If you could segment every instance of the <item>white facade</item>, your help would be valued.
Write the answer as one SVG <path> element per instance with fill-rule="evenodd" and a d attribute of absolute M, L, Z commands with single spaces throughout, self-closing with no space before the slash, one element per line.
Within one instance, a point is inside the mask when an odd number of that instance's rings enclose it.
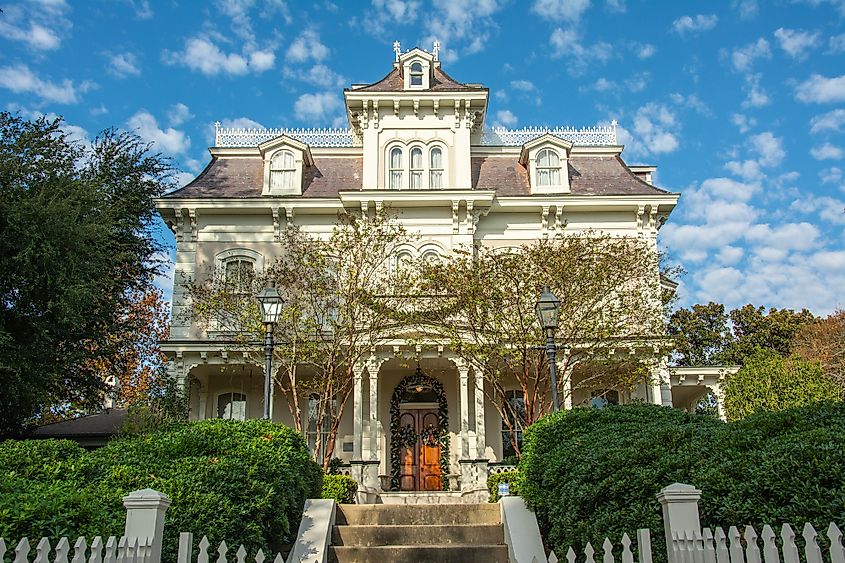
<path fill-rule="evenodd" d="M 236 268 L 241 262 L 259 271 L 277 255 L 282 231 L 292 224 L 317 237 L 329 237 L 339 210 L 376 210 L 389 206 L 409 230 L 420 235 L 410 254 L 447 256 L 453 249 L 481 244 L 492 247 L 516 246 L 546 237 L 594 229 L 618 235 L 643 238 L 656 245 L 657 232 L 680 197 L 650 184 L 653 167 L 628 167 L 620 157 L 623 147 L 616 144 L 615 123 L 608 128 L 503 130 L 484 128 L 489 90 L 456 82 L 442 71 L 436 55 L 417 49 L 397 54 L 392 71 L 381 81 L 344 90 L 350 128 L 338 130 L 218 130 L 209 165 L 191 184 L 158 200 L 159 212 L 176 234 L 177 251 L 171 339 L 163 346 L 180 381 L 192 380 L 191 417 L 233 416 L 260 417 L 263 409 L 263 367 L 244 362 L 244 356 L 221 342 L 215 333 L 184 320 L 189 303 L 179 281 L 204 278 L 212 268 Z M 389 399 L 399 383 L 414 371 L 394 359 L 405 343 L 399 339 L 374 351 L 366 363 L 358 368 L 354 393 L 341 424 L 334 455 L 352 463 L 366 491 L 378 492 L 381 483 L 374 475 L 390 475 Z M 422 351 L 421 370 L 441 383 L 448 403 L 448 425 L 451 438 L 450 474 L 460 475 L 463 491 L 476 489 L 487 461 L 500 461 L 503 451 L 501 421 L 494 408 L 486 408 L 483 392 L 476 387 L 472 372 L 444 346 Z M 685 385 L 663 365 L 656 381 L 620 398 L 672 405 L 672 384 Z M 719 375 L 708 374 L 695 391 L 684 391 L 685 402 L 719 385 Z M 273 419 L 291 423 L 282 397 L 274 397 Z M 590 402 L 589 392 L 576 392 L 566 400 L 567 407 Z"/>

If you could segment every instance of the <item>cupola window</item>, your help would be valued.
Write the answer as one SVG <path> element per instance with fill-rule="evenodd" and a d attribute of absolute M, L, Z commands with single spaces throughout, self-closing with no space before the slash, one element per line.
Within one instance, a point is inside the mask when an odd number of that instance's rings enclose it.
<path fill-rule="evenodd" d="M 293 188 L 293 183 L 296 167 L 293 152 L 285 150 L 277 153 L 272 157 L 270 167 L 270 189 L 288 190 Z"/>
<path fill-rule="evenodd" d="M 430 188 L 435 189 L 443 188 L 443 158 L 442 149 L 435 147 L 430 150 L 430 165 L 429 170 L 430 174 Z"/>
<path fill-rule="evenodd" d="M 423 154 L 421 149 L 417 147 L 411 149 L 410 154 L 410 189 L 421 189 L 422 185 L 423 171 Z"/>
<path fill-rule="evenodd" d="M 411 86 L 423 86 L 423 69 L 422 64 L 418 62 L 415 62 L 410 65 L 410 82 Z"/>
<path fill-rule="evenodd" d="M 389 183 L 390 189 L 401 189 L 402 187 L 403 164 L 402 151 L 399 147 L 395 147 L 390 152 Z"/>
<path fill-rule="evenodd" d="M 542 187 L 557 186 L 561 186 L 561 170 L 560 159 L 558 153 L 551 149 L 544 149 L 538 152 L 536 163 L 536 167 L 538 179 L 538 185 Z"/>

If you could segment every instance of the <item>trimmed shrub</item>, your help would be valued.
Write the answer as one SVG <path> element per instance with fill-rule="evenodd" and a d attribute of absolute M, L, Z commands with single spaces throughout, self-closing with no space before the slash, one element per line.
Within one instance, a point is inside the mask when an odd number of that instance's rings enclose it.
<path fill-rule="evenodd" d="M 490 496 L 489 502 L 494 503 L 499 501 L 498 486 L 501 483 L 508 483 L 510 486 L 510 495 L 520 495 L 520 472 L 517 470 L 510 470 L 488 475 L 487 485 Z"/>
<path fill-rule="evenodd" d="M 626 532 L 633 538 L 637 528 L 651 528 L 655 561 L 666 561 L 661 510 L 655 496 L 660 489 L 674 482 L 690 483 L 704 491 L 699 505 L 703 526 L 755 525 L 811 522 L 821 530 L 831 521 L 845 521 L 845 408 L 843 404 L 822 403 L 803 408 L 755 414 L 730 425 L 713 418 L 651 405 L 612 406 L 602 409 L 576 409 L 545 417 L 526 430 L 520 467 L 522 474 L 522 495 L 537 514 L 545 539 L 560 554 L 570 545 L 580 550 L 588 541 L 599 546 L 606 536 L 615 542 Z"/>
<path fill-rule="evenodd" d="M 304 439 L 290 428 L 260 420 L 240 421 L 209 420 L 200 422 L 179 424 L 144 435 L 113 440 L 105 447 L 75 458 L 73 464 L 60 460 L 63 468 L 52 483 L 30 479 L 27 475 L 49 474 L 52 470 L 19 467 L 1 486 L 0 533 L 7 538 L 48 536 L 57 539 L 56 531 L 71 536 L 121 534 L 126 520 L 121 498 L 133 490 L 150 487 L 168 495 L 173 500 L 166 517 L 162 560 L 176 560 L 179 531 L 193 531 L 197 543 L 204 534 L 214 546 L 222 540 L 245 545 L 249 551 L 276 551 L 296 533 L 305 499 L 317 497 L 321 488 L 322 470 L 311 460 Z M 20 448 L 20 444 L 1 443 L 0 459 L 9 454 L 6 448 Z M 7 521 L 7 514 L 28 513 L 31 517 Z"/>
<path fill-rule="evenodd" d="M 322 499 L 333 499 L 339 504 L 354 504 L 356 501 L 356 495 L 358 487 L 358 483 L 350 476 L 339 474 L 327 474 L 323 476 L 322 495 Z"/>

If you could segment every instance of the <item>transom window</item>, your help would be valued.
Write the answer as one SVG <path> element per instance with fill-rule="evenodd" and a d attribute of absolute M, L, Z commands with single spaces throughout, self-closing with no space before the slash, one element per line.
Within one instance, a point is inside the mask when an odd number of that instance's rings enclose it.
<path fill-rule="evenodd" d="M 224 393 L 218 396 L 217 413 L 217 417 L 222 419 L 241 420 L 246 420 L 246 411 L 247 399 L 246 394 L 234 392 Z"/>
<path fill-rule="evenodd" d="M 393 147 L 388 151 L 387 180 L 387 188 L 392 189 L 443 189 L 445 181 L 445 169 L 443 148 L 436 146 L 429 149 L 423 146 L 412 146 L 409 151 L 407 161 L 406 161 L 403 147 Z M 404 183 L 407 176 L 408 182 Z"/>
<path fill-rule="evenodd" d="M 389 183 L 390 189 L 401 189 L 402 187 L 403 166 L 402 149 L 397 146 L 390 151 L 389 174 Z"/>
<path fill-rule="evenodd" d="M 283 150 L 273 155 L 270 166 L 270 189 L 292 189 L 296 169 L 294 156 L 291 151 Z"/>
<path fill-rule="evenodd" d="M 423 86 L 423 69 L 422 64 L 418 62 L 415 62 L 410 65 L 410 82 L 411 86 Z"/>
<path fill-rule="evenodd" d="M 539 186 L 561 186 L 561 168 L 560 159 L 558 153 L 551 149 L 543 149 L 538 152 L 536 162 L 537 178 Z"/>

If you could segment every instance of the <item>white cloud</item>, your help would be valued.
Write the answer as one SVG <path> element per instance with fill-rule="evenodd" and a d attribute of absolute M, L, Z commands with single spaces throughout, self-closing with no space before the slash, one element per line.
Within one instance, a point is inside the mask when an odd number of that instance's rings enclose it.
<path fill-rule="evenodd" d="M 373 0 L 373 6 L 377 14 L 387 13 L 390 19 L 396 22 L 408 23 L 412 23 L 416 18 L 417 11 L 419 7 L 419 1 L 393 0 Z"/>
<path fill-rule="evenodd" d="M 731 55 L 731 59 L 734 69 L 743 73 L 749 71 L 756 60 L 761 59 L 766 59 L 771 58 L 771 53 L 769 43 L 763 38 L 759 38 L 758 40 L 733 51 Z"/>
<path fill-rule="evenodd" d="M 774 35 L 778 41 L 781 48 L 791 57 L 798 60 L 802 60 L 806 58 L 808 51 L 818 46 L 820 42 L 821 34 L 818 32 L 811 33 L 803 30 L 792 30 L 781 27 L 774 32 Z"/>
<path fill-rule="evenodd" d="M 732 7 L 737 11 L 741 19 L 750 19 L 757 15 L 759 8 L 757 0 L 734 0 L 732 3 Z"/>
<path fill-rule="evenodd" d="M 757 122 L 755 118 L 743 114 L 737 113 L 732 114 L 732 123 L 738 127 L 739 131 L 743 134 L 747 133 L 750 129 L 756 126 Z"/>
<path fill-rule="evenodd" d="M 637 110 L 633 122 L 634 132 L 641 138 L 647 152 L 651 154 L 657 154 L 673 152 L 680 146 L 676 133 L 679 126 L 676 120 L 675 115 L 667 106 L 653 103 L 649 103 Z"/>
<path fill-rule="evenodd" d="M 714 28 L 718 22 L 718 17 L 714 14 L 707 15 L 703 14 L 699 14 L 694 16 L 685 15 L 675 20 L 672 24 L 671 29 L 676 33 L 680 35 L 691 33 L 706 31 Z"/>
<path fill-rule="evenodd" d="M 477 53 L 485 49 L 492 33 L 498 29 L 491 17 L 505 5 L 505 0 L 433 0 L 431 9 L 424 21 L 426 35 L 421 44 L 430 46 L 434 40 L 439 40 L 441 44 L 440 59 L 447 62 L 454 62 L 460 54 L 467 55 Z"/>
<path fill-rule="evenodd" d="M 650 58 L 656 54 L 657 50 L 655 46 L 651 44 L 636 44 L 635 48 L 636 56 L 640 59 L 646 59 Z"/>
<path fill-rule="evenodd" d="M 80 101 L 80 95 L 94 87 L 93 83 L 86 81 L 76 86 L 71 80 L 66 79 L 57 84 L 40 78 L 25 65 L 18 64 L 16 65 L 0 67 L 0 86 L 17 93 L 28 93 L 36 95 L 46 101 L 64 104 L 72 104 Z"/>
<path fill-rule="evenodd" d="M 320 92 L 322 93 L 305 94 L 301 95 L 296 101 L 294 105 L 294 111 L 297 118 L 302 121 L 307 121 L 314 122 L 325 121 L 334 112 L 340 109 L 341 103 L 334 92 Z"/>
<path fill-rule="evenodd" d="M 717 253 L 717 259 L 721 264 L 728 265 L 733 265 L 740 261 L 744 255 L 744 249 L 740 247 L 730 246 L 725 246 Z"/>
<path fill-rule="evenodd" d="M 695 94 L 684 95 L 679 93 L 670 93 L 670 99 L 679 106 L 690 109 L 704 116 L 712 116 L 712 112 L 708 106 Z"/>
<path fill-rule="evenodd" d="M 812 74 L 809 79 L 799 84 L 796 88 L 796 98 L 801 101 L 808 103 L 816 103 L 839 102 L 845 101 L 845 75 L 830 78 L 817 74 Z"/>
<path fill-rule="evenodd" d="M 164 51 L 163 56 L 164 61 L 168 64 L 179 64 L 208 76 L 215 76 L 219 74 L 238 76 L 253 72 L 259 73 L 267 70 L 273 66 L 275 55 L 270 51 L 255 51 L 247 55 L 243 55 L 236 53 L 225 53 L 212 41 L 203 37 L 197 36 L 186 40 L 184 50 L 177 52 Z"/>
<path fill-rule="evenodd" d="M 291 67 L 285 67 L 283 73 L 286 78 L 292 78 L 318 86 L 325 88 L 338 87 L 345 85 L 348 82 L 346 78 L 338 74 L 324 64 L 317 64 L 307 70 Z"/>
<path fill-rule="evenodd" d="M 183 103 L 178 103 L 171 106 L 168 112 L 168 119 L 171 126 L 178 126 L 194 117 L 194 115 L 190 113 L 189 107 Z"/>
<path fill-rule="evenodd" d="M 776 137 L 770 132 L 764 132 L 748 138 L 748 150 L 752 153 L 753 157 L 746 160 L 736 160 L 730 161 L 725 164 L 726 169 L 748 181 L 755 181 L 763 179 L 765 175 L 763 169 L 779 165 L 785 157 L 785 151 L 783 147 L 782 138 Z"/>
<path fill-rule="evenodd" d="M 832 143 L 824 143 L 824 144 L 811 148 L 810 153 L 813 158 L 817 160 L 838 160 L 842 158 L 844 153 L 842 148 L 831 144 Z"/>
<path fill-rule="evenodd" d="M 243 128 L 262 129 L 265 127 L 258 122 L 246 117 L 238 117 L 240 118 L 229 119 L 227 118 L 222 120 L 221 125 L 224 128 Z"/>
<path fill-rule="evenodd" d="M 70 7 L 63 1 L 54 2 L 25 2 L 6 4 L 2 7 L 3 11 L 0 21 L 0 36 L 12 41 L 24 43 L 27 47 L 36 51 L 48 51 L 58 49 L 61 45 L 62 38 L 69 34 L 73 24 L 64 16 Z"/>
<path fill-rule="evenodd" d="M 286 60 L 293 63 L 304 63 L 310 61 L 320 62 L 328 57 L 329 53 L 328 47 L 321 43 L 319 36 L 315 30 L 304 30 L 290 45 L 286 53 Z"/>
<path fill-rule="evenodd" d="M 743 88 L 747 94 L 746 100 L 742 102 L 742 108 L 757 108 L 765 106 L 771 103 L 771 99 L 766 91 L 761 85 L 761 74 L 750 74 L 745 76 L 745 85 Z"/>
<path fill-rule="evenodd" d="M 843 172 L 841 168 L 835 167 L 830 167 L 819 172 L 819 176 L 821 180 L 822 184 L 837 183 L 841 182 L 843 178 Z"/>
<path fill-rule="evenodd" d="M 822 221 L 838 225 L 845 225 L 845 201 L 827 196 L 816 196 L 812 194 L 804 194 L 801 198 L 797 199 L 791 204 L 790 209 L 803 213 L 810 214 L 817 214 Z"/>
<path fill-rule="evenodd" d="M 582 45 L 580 34 L 574 29 L 555 28 L 549 40 L 553 47 L 552 58 L 566 57 L 569 63 L 567 67 L 570 73 L 580 74 L 589 66 L 607 62 L 614 54 L 613 46 L 609 43 L 601 41 L 589 46 Z"/>
<path fill-rule="evenodd" d="M 815 247 L 821 234 L 819 230 L 815 225 L 805 222 L 799 223 L 787 223 L 773 228 L 766 224 L 757 224 L 750 227 L 744 237 L 750 242 L 761 244 L 763 248 L 770 248 L 784 251 L 793 250 L 806 250 Z"/>
<path fill-rule="evenodd" d="M 815 116 L 810 120 L 810 132 L 815 134 L 825 132 L 841 132 L 845 123 L 845 109 L 836 109 L 829 112 Z"/>
<path fill-rule="evenodd" d="M 121 78 L 132 75 L 136 76 L 142 74 L 138 66 L 136 56 L 130 52 L 109 54 L 107 71 L 117 77 Z"/>
<path fill-rule="evenodd" d="M 559 21 L 578 22 L 584 13 L 590 6 L 590 0 L 535 0 L 531 10 L 546 20 Z"/>
<path fill-rule="evenodd" d="M 828 43 L 830 51 L 837 53 L 845 51 L 845 33 L 830 37 Z"/>
<path fill-rule="evenodd" d="M 190 139 L 183 131 L 177 130 L 171 127 L 164 129 L 160 128 L 155 117 L 145 110 L 140 110 L 128 119 L 127 123 L 128 127 L 135 132 L 143 139 L 154 144 L 154 149 L 170 154 L 180 154 L 186 152 L 190 147 Z"/>
<path fill-rule="evenodd" d="M 518 118 L 509 110 L 499 110 L 496 114 L 496 125 L 499 126 L 511 127 L 516 125 L 518 122 Z"/>
<path fill-rule="evenodd" d="M 535 85 L 531 81 L 527 80 L 514 80 L 509 83 L 512 89 L 524 92 L 530 92 L 536 90 Z"/>

